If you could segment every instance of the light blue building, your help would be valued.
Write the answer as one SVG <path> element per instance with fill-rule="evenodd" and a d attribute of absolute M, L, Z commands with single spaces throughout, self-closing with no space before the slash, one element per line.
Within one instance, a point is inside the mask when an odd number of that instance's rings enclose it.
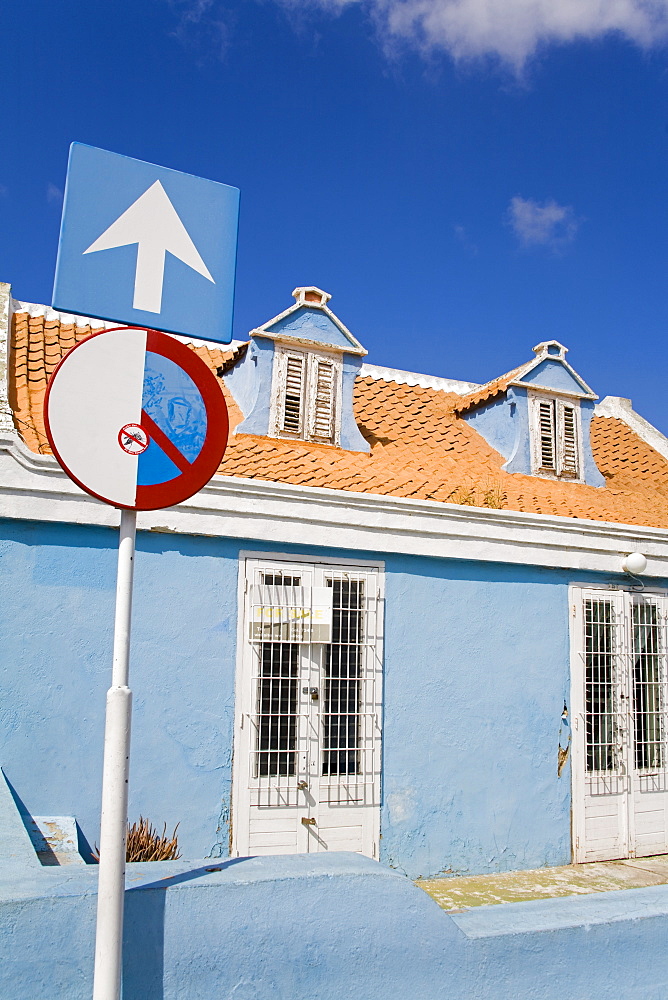
<path fill-rule="evenodd" d="M 329 308 L 327 293 L 308 287 L 295 289 L 295 303 L 226 351 L 205 342 L 193 346 L 221 378 L 235 429 L 220 473 L 195 498 L 174 508 L 139 515 L 130 685 L 134 696 L 129 816 L 178 827 L 184 857 L 215 858 L 352 850 L 412 877 L 512 870 L 668 852 L 666 609 L 668 586 L 668 442 L 622 399 L 597 396 L 596 372 L 577 373 L 556 341 L 540 343 L 526 362 L 487 386 L 368 365 L 362 344 Z M 0 604 L 3 643 L 0 762 L 24 817 L 75 817 L 84 855 L 98 839 L 104 703 L 110 672 L 118 513 L 75 488 L 45 447 L 41 407 L 46 378 L 66 349 L 89 331 L 84 321 L 12 299 L 9 286 L 2 286 L 0 386 Z"/>

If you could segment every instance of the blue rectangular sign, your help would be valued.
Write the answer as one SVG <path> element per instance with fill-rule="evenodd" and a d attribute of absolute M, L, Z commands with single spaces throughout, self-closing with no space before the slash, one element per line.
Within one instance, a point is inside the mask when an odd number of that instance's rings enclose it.
<path fill-rule="evenodd" d="M 237 188 L 79 143 L 71 144 L 53 296 L 54 309 L 224 343 L 231 342 L 240 192 Z"/>

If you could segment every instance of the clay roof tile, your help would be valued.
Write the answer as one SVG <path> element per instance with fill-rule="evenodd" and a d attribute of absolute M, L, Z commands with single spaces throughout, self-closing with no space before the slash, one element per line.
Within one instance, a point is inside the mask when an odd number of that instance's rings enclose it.
<path fill-rule="evenodd" d="M 355 415 L 371 447 L 371 453 L 349 452 L 322 444 L 232 433 L 219 474 L 255 479 L 457 503 L 463 503 L 616 522 L 668 527 L 668 462 L 619 419 L 595 416 L 591 426 L 592 449 L 598 466 L 607 478 L 604 488 L 503 472 L 503 459 L 459 414 L 500 392 L 523 370 L 519 368 L 463 397 L 442 391 L 366 377 L 356 379 L 354 398 Z M 15 423 L 27 446 L 35 452 L 48 452 L 41 409 L 47 380 L 56 364 L 73 345 L 96 331 L 18 312 L 13 316 L 10 391 Z M 227 401 L 233 430 L 244 418 L 222 377 L 244 354 L 248 345 L 230 347 L 199 345 L 191 347 L 218 377 Z"/>

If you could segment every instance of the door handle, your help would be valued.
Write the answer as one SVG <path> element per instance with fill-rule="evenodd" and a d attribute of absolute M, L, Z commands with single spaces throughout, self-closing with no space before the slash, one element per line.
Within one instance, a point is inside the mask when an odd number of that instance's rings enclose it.
<path fill-rule="evenodd" d="M 300 780 L 297 784 L 297 790 L 305 791 L 308 790 L 309 785 L 307 781 L 305 780 Z"/>
<path fill-rule="evenodd" d="M 305 826 L 315 826 L 316 822 L 315 818 L 311 817 L 310 818 L 302 817 L 300 822 Z"/>

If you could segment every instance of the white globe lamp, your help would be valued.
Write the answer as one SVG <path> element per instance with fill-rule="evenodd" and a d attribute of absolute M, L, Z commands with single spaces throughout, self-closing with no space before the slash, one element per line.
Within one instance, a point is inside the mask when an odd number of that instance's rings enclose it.
<path fill-rule="evenodd" d="M 622 564 L 623 571 L 632 575 L 637 576 L 643 574 L 647 567 L 647 559 L 641 552 L 634 552 L 624 557 Z"/>

